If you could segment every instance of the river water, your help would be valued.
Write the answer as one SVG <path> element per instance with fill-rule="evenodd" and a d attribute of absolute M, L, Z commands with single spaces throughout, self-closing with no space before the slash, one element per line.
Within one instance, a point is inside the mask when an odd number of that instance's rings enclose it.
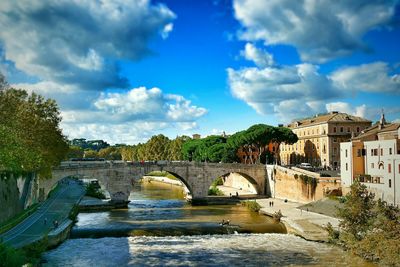
<path fill-rule="evenodd" d="M 295 236 L 286 234 L 284 226 L 276 223 L 268 217 L 251 212 L 244 207 L 235 205 L 190 207 L 183 199 L 184 195 L 181 188 L 154 182 L 150 183 L 146 182 L 135 187 L 130 197 L 131 202 L 128 209 L 121 209 L 104 212 L 82 213 L 78 215 L 78 221 L 73 230 L 71 238 L 55 249 L 46 252 L 43 256 L 44 266 L 208 266 L 304 266 L 308 265 L 319 266 L 374 266 L 356 257 L 333 246 L 307 241 Z M 223 227 L 218 224 L 222 219 L 231 221 L 230 227 Z"/>

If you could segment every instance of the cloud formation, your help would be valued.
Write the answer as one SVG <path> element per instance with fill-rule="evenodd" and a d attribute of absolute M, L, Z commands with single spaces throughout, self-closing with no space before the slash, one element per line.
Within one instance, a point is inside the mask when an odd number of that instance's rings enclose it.
<path fill-rule="evenodd" d="M 288 0 L 271 1 L 255 0 L 234 0 L 234 8 L 235 16 L 244 27 L 240 36 L 242 39 L 250 41 L 263 40 L 266 45 L 281 44 L 289 44 L 296 47 L 303 61 L 316 62 L 323 62 L 349 54 L 356 50 L 368 50 L 367 46 L 361 39 L 367 31 L 378 27 L 390 25 L 392 19 L 395 12 L 395 7 L 398 2 L 394 0 L 384 1 L 377 0 L 327 1 L 300 0 L 296 1 Z"/>
<path fill-rule="evenodd" d="M 84 136 L 88 138 L 102 138 L 111 142 L 123 142 L 128 143 L 135 142 L 139 142 L 150 136 L 152 132 L 168 128 L 178 128 L 187 131 L 197 128 L 197 124 L 196 120 L 205 115 L 208 111 L 204 108 L 195 106 L 188 100 L 181 96 L 177 95 L 164 94 L 159 88 L 154 88 L 148 89 L 144 87 L 134 88 L 126 92 L 119 92 L 101 93 L 98 98 L 93 100 L 91 109 L 62 111 L 64 132 L 71 138 L 75 138 Z"/>
<path fill-rule="evenodd" d="M 235 70 L 231 68 L 227 69 L 229 87 L 233 96 L 242 100 L 261 114 L 276 114 L 282 121 L 287 122 L 291 120 L 323 112 L 336 110 L 359 116 L 367 116 L 371 118 L 374 115 L 366 110 L 366 106 L 351 107 L 349 103 L 337 101 L 341 98 L 354 96 L 358 92 L 400 94 L 400 75 L 385 62 L 376 62 L 355 66 L 343 67 L 327 75 L 319 72 L 319 65 L 305 63 L 294 65 L 281 65 L 265 61 L 267 53 L 251 44 L 247 43 L 241 54 L 255 63 L 256 67 L 245 67 Z"/>
<path fill-rule="evenodd" d="M 264 50 L 258 48 L 252 44 L 248 42 L 245 46 L 245 48 L 241 53 L 245 58 L 245 59 L 253 61 L 258 67 L 265 67 L 274 65 L 274 60 L 272 54 L 271 54 Z"/>
<path fill-rule="evenodd" d="M 252 67 L 238 70 L 228 69 L 228 81 L 233 95 L 242 100 L 255 109 L 258 113 L 263 114 L 271 113 L 272 110 L 279 113 L 279 110 L 285 106 L 285 110 L 289 104 L 299 101 L 302 102 L 302 107 L 296 107 L 298 110 L 303 108 L 305 113 L 308 109 L 303 105 L 306 104 L 310 109 L 316 106 L 316 102 L 337 97 L 341 94 L 332 87 L 332 82 L 326 76 L 319 73 L 317 66 L 305 63 L 293 66 L 271 67 L 260 68 Z"/>
<path fill-rule="evenodd" d="M 159 33 L 166 38 L 171 30 L 175 14 L 164 5 L 152 5 L 149 0 L 133 1 L 114 0 L 110 1 L 75 1 L 63 0 L 59 1 L 43 0 L 23 1 L 3 0 L 0 5 L 0 24 L 3 28 L 0 32 L 0 41 L 5 51 L 5 58 L 15 63 L 16 68 L 30 75 L 35 76 L 44 81 L 48 81 L 64 85 L 75 85 L 84 90 L 100 90 L 111 87 L 122 88 L 128 87 L 128 80 L 120 75 L 117 60 L 121 59 L 130 60 L 137 60 L 151 53 L 147 46 L 149 40 Z"/>
<path fill-rule="evenodd" d="M 335 71 L 331 74 L 331 78 L 334 82 L 336 87 L 340 88 L 344 90 L 350 90 L 354 92 L 358 91 L 373 92 L 391 93 L 400 94 L 400 73 L 395 73 L 390 75 L 391 70 L 387 63 L 383 62 L 375 62 L 368 64 L 364 64 L 357 66 L 348 67 L 344 67 L 340 69 Z"/>

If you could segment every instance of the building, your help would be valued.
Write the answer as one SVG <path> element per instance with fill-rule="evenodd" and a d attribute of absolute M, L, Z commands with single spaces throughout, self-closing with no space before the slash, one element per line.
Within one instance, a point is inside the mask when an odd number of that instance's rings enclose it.
<path fill-rule="evenodd" d="M 349 191 L 350 185 L 357 179 L 368 187 L 369 191 L 375 193 L 376 197 L 388 202 L 390 204 L 400 205 L 400 123 L 386 123 L 383 113 L 380 122 L 367 129 L 357 137 L 348 142 L 341 144 L 341 180 L 343 191 L 345 192 Z"/>
<path fill-rule="evenodd" d="M 254 147 L 240 147 L 236 153 L 237 156 L 240 161 L 240 163 L 249 164 L 253 164 L 258 163 L 259 152 L 258 148 Z M 274 142 L 270 142 L 266 147 L 262 149 L 261 153 L 265 155 L 263 159 L 261 159 L 261 163 L 265 163 L 264 161 L 266 158 L 266 163 L 274 163 L 274 157 L 279 148 L 279 144 Z"/>
<path fill-rule="evenodd" d="M 193 134 L 192 137 L 192 139 L 201 139 L 201 135 L 199 134 Z"/>
<path fill-rule="evenodd" d="M 306 162 L 316 166 L 326 167 L 335 169 L 339 168 L 340 162 L 340 143 L 350 140 L 351 137 L 359 135 L 363 130 L 371 126 L 371 121 L 344 113 L 334 112 L 328 114 L 318 115 L 314 117 L 292 122 L 287 127 L 291 129 L 299 138 L 298 142 L 292 145 L 282 143 L 279 148 L 279 159 L 282 165 L 291 165 Z"/>

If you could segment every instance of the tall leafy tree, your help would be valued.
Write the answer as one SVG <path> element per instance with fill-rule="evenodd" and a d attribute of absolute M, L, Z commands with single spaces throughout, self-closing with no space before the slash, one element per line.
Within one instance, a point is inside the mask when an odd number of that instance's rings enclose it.
<path fill-rule="evenodd" d="M 111 146 L 108 147 L 100 150 L 99 149 L 98 156 L 99 158 L 103 158 L 109 160 L 120 160 L 122 159 L 120 149 L 119 147 Z"/>
<path fill-rule="evenodd" d="M 65 137 L 59 127 L 61 119 L 57 104 L 54 100 L 46 99 L 41 96 L 34 93 L 29 95 L 26 91 L 10 88 L 3 83 L 2 87 L 0 91 L 0 169 L 13 172 L 38 172 L 46 176 L 50 175 L 52 167 L 57 165 L 65 156 L 68 151 L 68 146 Z"/>

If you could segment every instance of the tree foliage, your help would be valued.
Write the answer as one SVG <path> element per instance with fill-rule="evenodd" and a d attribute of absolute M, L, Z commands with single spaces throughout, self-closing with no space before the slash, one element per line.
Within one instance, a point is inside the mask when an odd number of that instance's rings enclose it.
<path fill-rule="evenodd" d="M 346 201 L 343 208 L 340 209 L 338 214 L 341 219 L 340 224 L 340 231 L 336 231 L 329 227 L 328 230 L 332 241 L 371 261 L 378 261 L 382 264 L 390 266 L 396 266 L 400 261 L 400 211 L 397 207 L 390 205 L 379 199 L 374 201 L 374 195 L 367 190 L 366 186 L 357 181 L 351 186 L 351 191 L 346 197 Z"/>
<path fill-rule="evenodd" d="M 46 99 L 41 96 L 34 93 L 29 94 L 24 90 L 15 89 L 3 86 L 0 92 L 0 170 L 14 172 L 18 173 L 35 171 L 48 176 L 52 167 L 57 165 L 65 156 L 68 151 L 68 146 L 65 137 L 59 127 L 61 119 L 57 104 L 54 100 Z"/>

